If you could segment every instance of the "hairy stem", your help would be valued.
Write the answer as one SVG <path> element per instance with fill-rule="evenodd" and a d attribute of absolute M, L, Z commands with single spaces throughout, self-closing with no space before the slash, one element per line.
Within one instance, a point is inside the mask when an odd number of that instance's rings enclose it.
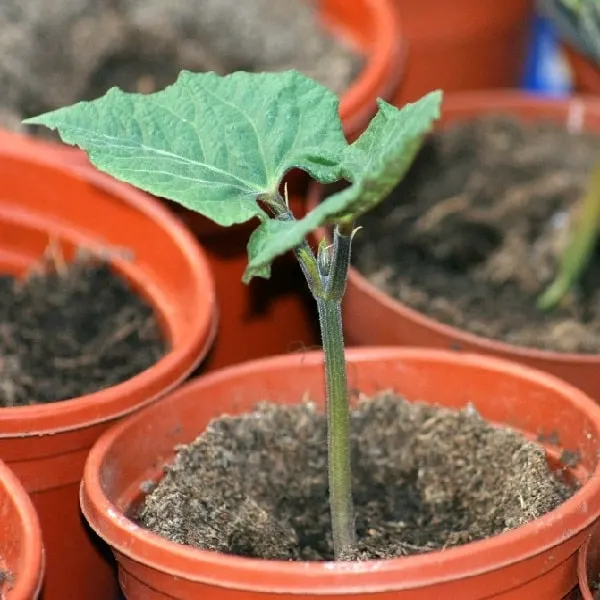
<path fill-rule="evenodd" d="M 334 241 L 330 267 L 327 280 L 326 293 L 328 298 L 341 300 L 345 291 L 351 255 L 352 230 L 350 227 L 350 233 L 343 233 L 339 227 L 336 227 L 334 234 Z"/>
<path fill-rule="evenodd" d="M 341 560 L 352 558 L 356 547 L 350 452 L 350 412 L 348 399 L 347 378 L 342 324 L 341 307 L 350 262 L 351 236 L 343 235 L 337 227 L 334 234 L 334 242 L 329 261 L 319 261 L 325 290 L 324 297 L 316 297 L 318 309 L 325 363 L 328 429 L 328 456 L 330 503 L 335 560 Z M 328 247 L 320 250 L 329 252 Z"/>
<path fill-rule="evenodd" d="M 310 289 L 317 303 L 325 364 L 328 434 L 328 473 L 334 554 L 335 560 L 347 560 L 355 557 L 356 539 L 352 493 L 352 480 L 350 450 L 350 414 L 341 309 L 341 302 L 345 289 L 351 254 L 352 228 L 352 222 L 346 227 L 336 227 L 332 249 L 323 242 L 319 247 L 319 253 L 316 257 L 306 240 L 294 250 Z M 281 205 L 274 210 L 277 219 L 294 220 L 294 215 Z"/>
<path fill-rule="evenodd" d="M 353 505 L 351 487 L 350 436 L 350 419 L 344 346 L 342 328 L 341 301 L 337 299 L 319 299 L 317 301 L 325 362 L 328 430 L 328 461 L 330 500 L 334 553 L 336 560 L 352 558 L 356 543 Z"/>
<path fill-rule="evenodd" d="M 323 282 L 318 269 L 317 259 L 313 251 L 307 241 L 303 240 L 299 247 L 294 249 L 294 253 L 298 261 L 312 295 L 316 298 L 322 296 L 324 292 Z M 279 202 L 273 202 L 269 205 L 276 219 L 284 221 L 294 221 L 295 217 L 289 208 L 287 200 L 284 203 L 283 199 L 279 198 Z"/>

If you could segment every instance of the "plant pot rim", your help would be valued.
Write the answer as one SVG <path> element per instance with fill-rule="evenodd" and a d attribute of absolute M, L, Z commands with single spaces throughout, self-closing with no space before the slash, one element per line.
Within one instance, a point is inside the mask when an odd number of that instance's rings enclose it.
<path fill-rule="evenodd" d="M 119 384 L 82 396 L 58 402 L 6 408 L 0 408 L 0 437 L 5 438 L 42 433 L 50 434 L 79 429 L 83 426 L 90 426 L 125 415 L 151 402 L 183 381 L 208 352 L 216 335 L 217 325 L 216 295 L 211 270 L 204 252 L 189 230 L 166 208 L 158 201 L 131 186 L 120 182 L 86 165 L 66 164 L 51 146 L 43 143 L 39 145 L 33 140 L 28 139 L 14 147 L 0 147 L 0 158 L 16 159 L 44 169 L 56 170 L 113 196 L 115 201 L 125 203 L 135 211 L 158 223 L 167 232 L 186 260 L 193 274 L 193 280 L 205 295 L 206 308 L 195 312 L 195 321 L 188 324 L 189 335 L 146 370 Z M 133 391 L 145 388 L 155 389 L 160 381 L 168 382 L 166 386 L 160 385 L 160 389 L 149 394 L 142 402 L 129 400 Z M 117 264 L 125 259 L 118 258 L 111 262 Z M 175 378 L 169 373 L 178 373 Z"/>
<path fill-rule="evenodd" d="M 542 360 L 549 363 L 585 364 L 600 367 L 600 354 L 588 354 L 566 353 L 516 345 L 482 336 L 436 320 L 412 308 L 379 289 L 355 268 L 351 265 L 348 279 L 354 287 L 401 318 L 413 322 L 446 338 L 451 338 L 459 350 L 462 344 L 481 351 L 502 355 L 512 355 L 515 359 L 524 358 Z M 538 104 L 549 106 L 568 106 L 574 123 L 581 123 L 587 107 L 593 107 L 600 115 L 600 97 L 589 94 L 564 97 L 554 97 L 540 96 L 531 92 L 499 89 L 448 93 L 444 98 L 442 112 L 447 109 L 455 111 L 463 107 L 477 111 L 491 108 L 500 110 L 504 106 L 510 111 Z M 308 193 L 308 210 L 313 209 L 321 199 L 326 186 L 312 181 Z M 319 228 L 318 235 L 325 235 L 325 231 Z"/>
<path fill-rule="evenodd" d="M 564 541 L 565 530 L 575 534 L 590 527 L 600 511 L 600 462 L 596 467 L 590 479 L 569 499 L 556 509 L 529 524 L 487 539 L 433 553 L 387 560 L 356 562 L 297 562 L 269 561 L 233 556 L 196 549 L 171 542 L 142 528 L 131 521 L 105 496 L 100 475 L 103 463 L 115 440 L 126 434 L 130 426 L 151 417 L 154 405 L 147 408 L 104 434 L 93 448 L 86 463 L 80 495 L 82 511 L 92 528 L 118 552 L 129 558 L 176 577 L 239 589 L 283 593 L 315 592 L 317 586 L 319 593 L 369 593 L 406 589 L 452 581 L 496 570 L 506 564 L 528 559 Z M 581 391 L 549 374 L 500 358 L 435 349 L 362 347 L 347 350 L 348 363 L 377 360 L 455 364 L 474 367 L 527 380 L 543 389 L 551 389 L 588 416 L 595 425 L 595 434 L 600 438 L 600 407 Z M 189 383 L 169 396 L 169 403 L 197 388 L 258 371 L 285 371 L 291 364 L 322 365 L 322 352 L 273 357 L 250 362 L 225 369 Z M 301 576 L 306 583 L 303 590 L 288 585 L 289 578 Z M 260 585 L 254 575 L 258 570 L 263 574 Z M 168 561 L 161 557 L 166 553 L 177 559 Z"/>
<path fill-rule="evenodd" d="M 16 476 L 7 465 L 0 460 L 0 487 L 4 488 L 12 500 L 20 522 L 21 536 L 19 542 L 22 546 L 21 554 L 25 557 L 24 564 L 19 565 L 20 570 L 10 588 L 10 598 L 25 600 L 37 597 L 42 585 L 45 566 L 45 556 L 40 525 L 37 513 L 29 496 Z M 0 560 L 2 560 L 2 550 L 0 546 Z M 12 565 L 4 565 L 10 568 Z"/>
<path fill-rule="evenodd" d="M 375 38 L 372 48 L 365 54 L 365 64 L 355 79 L 340 96 L 340 116 L 344 124 L 344 130 L 349 134 L 357 133 L 372 112 L 370 103 L 381 97 L 391 99 L 403 75 L 403 65 L 406 54 L 400 19 L 393 0 L 362 0 L 374 20 L 373 28 L 378 34 Z"/>

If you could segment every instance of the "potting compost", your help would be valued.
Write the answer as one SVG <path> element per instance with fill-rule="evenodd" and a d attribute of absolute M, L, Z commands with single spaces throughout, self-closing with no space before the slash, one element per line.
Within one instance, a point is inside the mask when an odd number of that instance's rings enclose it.
<path fill-rule="evenodd" d="M 482 539 L 525 524 L 552 510 L 572 494 L 574 489 L 549 469 L 544 449 L 515 431 L 486 423 L 471 407 L 459 412 L 428 404 L 408 402 L 391 393 L 383 393 L 372 400 L 360 402 L 352 414 L 353 489 L 359 545 L 356 559 L 375 559 L 422 553 Z M 173 465 L 167 467 L 163 478 L 144 500 L 137 514 L 142 525 L 174 542 L 242 556 L 286 560 L 328 560 L 333 558 L 328 496 L 326 417 L 309 402 L 291 406 L 264 404 L 253 414 L 215 419 L 193 444 L 179 448 Z"/>
<path fill-rule="evenodd" d="M 61 401 L 91 393 L 122 382 L 150 367 L 166 352 L 167 346 L 152 309 L 107 263 L 91 256 L 85 256 L 69 264 L 49 260 L 41 262 L 22 279 L 7 275 L 0 276 L 0 408 Z"/>

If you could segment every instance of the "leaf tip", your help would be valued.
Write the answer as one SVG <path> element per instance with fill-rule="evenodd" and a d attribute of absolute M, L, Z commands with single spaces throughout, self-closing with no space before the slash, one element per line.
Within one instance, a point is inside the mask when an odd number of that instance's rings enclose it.
<path fill-rule="evenodd" d="M 22 120 L 22 124 L 29 125 L 42 125 L 47 127 L 52 130 L 55 130 L 57 126 L 47 118 L 52 115 L 54 111 L 46 113 L 32 117 L 27 118 Z"/>
<path fill-rule="evenodd" d="M 251 264 L 248 264 L 243 274 L 242 278 L 242 282 L 248 286 L 253 278 L 258 277 L 265 279 L 269 279 L 271 275 L 271 265 L 263 265 L 259 267 L 256 267 Z"/>

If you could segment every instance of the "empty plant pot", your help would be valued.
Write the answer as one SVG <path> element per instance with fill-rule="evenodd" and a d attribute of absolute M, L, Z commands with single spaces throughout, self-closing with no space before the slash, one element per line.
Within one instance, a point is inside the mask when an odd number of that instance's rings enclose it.
<path fill-rule="evenodd" d="M 4 463 L 0 462 L 0 599 L 5 600 L 35 600 L 41 587 L 44 568 L 44 554 L 41 531 L 37 515 L 33 504 L 17 478 Z"/>
<path fill-rule="evenodd" d="M 355 345 L 369 345 L 414 346 L 448 348 L 493 355 L 509 359 L 552 373 L 578 387 L 595 399 L 600 399 L 600 354 L 570 354 L 526 348 L 482 337 L 439 322 L 409 307 L 381 291 L 354 268 L 351 268 L 347 290 L 343 305 L 345 331 L 348 343 Z M 448 94 L 443 105 L 441 126 L 491 113 L 512 115 L 528 121 L 547 119 L 563 124 L 568 130 L 600 132 L 600 101 L 590 97 L 575 97 L 567 99 L 547 99 L 519 92 L 500 91 Z M 319 201 L 324 189 L 316 186 L 311 189 L 309 208 Z"/>
<path fill-rule="evenodd" d="M 522 77 L 533 0 L 505 0 L 493 4 L 480 2 L 476 0 L 459 0 L 450 4 L 442 0 L 393 0 L 398 12 L 407 49 L 406 67 L 402 83 L 395 100 L 398 105 L 411 101 L 434 89 L 442 89 L 446 92 L 507 87 L 516 87 Z"/>
<path fill-rule="evenodd" d="M 192 442 L 216 417 L 250 411 L 259 400 L 292 405 L 307 397 L 321 405 L 324 400 L 323 353 L 269 358 L 226 369 L 193 381 L 107 432 L 94 446 L 87 461 L 81 493 L 82 511 L 94 530 L 111 545 L 119 563 L 121 585 L 127 600 L 286 598 L 370 598 L 384 600 L 414 600 L 440 597 L 467 600 L 562 599 L 577 585 L 577 552 L 600 511 L 600 473 L 598 462 L 600 443 L 600 408 L 582 392 L 547 374 L 494 358 L 436 350 L 364 348 L 347 352 L 349 388 L 371 394 L 390 388 L 408 400 L 460 409 L 472 403 L 483 417 L 493 423 L 510 425 L 534 440 L 541 433 L 555 432 L 546 450 L 554 465 L 565 448 L 578 453 L 580 460 L 572 473 L 583 486 L 558 508 L 524 526 L 481 541 L 431 553 L 388 560 L 348 563 L 259 560 L 210 552 L 176 544 L 145 530 L 128 517 L 150 481 L 157 481 L 174 456 L 174 446 Z"/>
<path fill-rule="evenodd" d="M 133 256 L 121 256 L 116 250 L 112 255 L 111 266 L 153 307 L 168 345 L 166 353 L 152 366 L 124 382 L 81 397 L 56 403 L 0 408 L 0 456 L 16 474 L 31 497 L 39 516 L 47 554 L 47 570 L 42 597 L 46 600 L 84 599 L 89 600 L 111 600 L 118 591 L 113 565 L 105 560 L 101 546 L 82 522 L 78 504 L 78 490 L 87 453 L 100 434 L 116 421 L 152 402 L 185 379 L 209 350 L 215 329 L 215 304 L 213 279 L 204 254 L 190 233 L 157 201 L 90 169 L 79 170 L 46 158 L 41 149 L 35 154 L 26 149 L 0 145 L 0 176 L 3 186 L 0 202 L 0 269 L 5 273 L 21 275 L 41 257 L 50 242 L 58 244 L 68 261 L 79 247 L 103 250 L 107 248 L 126 249 Z"/>

